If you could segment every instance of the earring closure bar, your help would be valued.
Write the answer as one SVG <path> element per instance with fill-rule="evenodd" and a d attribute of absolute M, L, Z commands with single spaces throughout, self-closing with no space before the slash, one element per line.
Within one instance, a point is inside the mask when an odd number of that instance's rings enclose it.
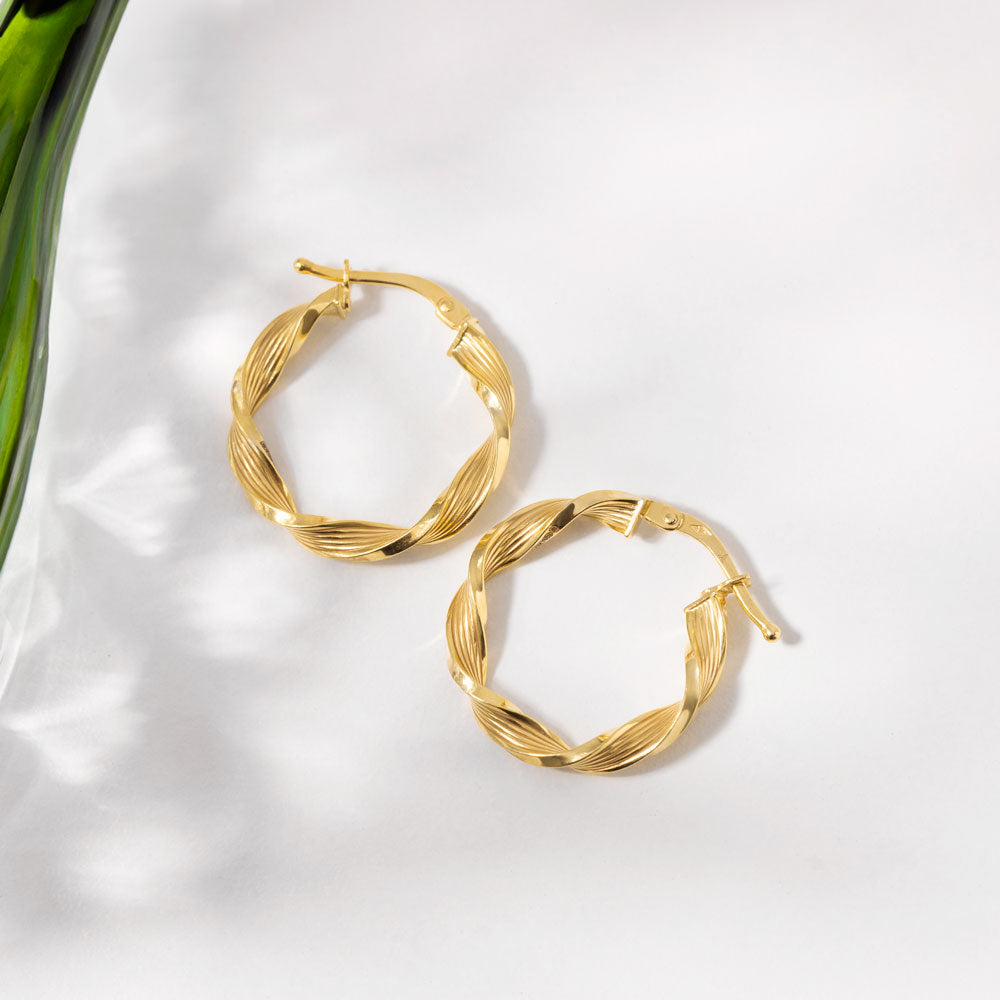
<path fill-rule="evenodd" d="M 434 305 L 437 316 L 452 330 L 460 331 L 465 324 L 471 321 L 471 314 L 466 307 L 438 285 L 424 278 L 407 274 L 356 270 L 350 268 L 349 261 L 345 260 L 343 268 L 333 268 L 317 264 L 305 258 L 299 258 L 293 263 L 297 272 L 313 275 L 345 286 L 349 290 L 350 283 L 365 283 L 380 284 L 406 288 L 419 294 Z"/>
<path fill-rule="evenodd" d="M 667 531 L 679 531 L 698 541 L 708 549 L 728 577 L 723 590 L 732 592 L 749 618 L 753 621 L 767 641 L 774 642 L 780 638 L 780 628 L 768 619 L 749 592 L 749 575 L 740 574 L 733 560 L 719 539 L 705 523 L 662 502 L 646 500 L 640 514 L 647 522 Z"/>

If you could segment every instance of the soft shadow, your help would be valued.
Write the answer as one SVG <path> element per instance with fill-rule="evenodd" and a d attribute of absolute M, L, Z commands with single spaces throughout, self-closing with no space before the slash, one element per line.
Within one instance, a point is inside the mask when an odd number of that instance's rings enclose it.
<path fill-rule="evenodd" d="M 50 382 L 39 441 L 51 449 L 52 481 L 35 500 L 45 513 L 40 579 L 58 598 L 59 614 L 19 652 L 0 712 L 0 780 L 5 806 L 0 816 L 0 922 L 12 938 L 30 939 L 67 926 L 96 926 L 111 918 L 127 920 L 144 905 L 241 899 L 246 874 L 284 857 L 281 833 L 271 819 L 276 789 L 266 770 L 258 736 L 261 699 L 275 691 L 275 644 L 251 643 L 237 649 L 212 646 L 198 630 L 219 613 L 190 596 L 214 572 L 225 574 L 260 606 L 272 592 L 271 565 L 241 578 L 229 569 L 247 546 L 239 524 L 227 515 L 241 502 L 225 469 L 226 391 L 208 408 L 198 390 L 199 353 L 180 359 L 179 341 L 191 325 L 247 302 L 284 299 L 288 277 L 274 268 L 258 274 L 246 241 L 233 240 L 218 209 L 246 169 L 246 135 L 206 94 L 219 94 L 219 40 L 239 38 L 246 11 L 205 9 L 193 31 L 182 18 L 183 60 L 170 73 L 173 88 L 156 108 L 155 140 L 137 151 L 89 210 L 101 224 L 94 236 L 64 225 L 55 277 L 58 291 L 75 305 L 52 330 L 52 375 L 64 366 L 65 383 Z M 165 427 L 170 450 L 158 449 L 151 457 L 193 482 L 193 494 L 169 503 L 167 550 L 138 553 L 111 518 L 102 523 L 61 496 L 61 486 L 91 472 L 129 426 Z M 324 611 L 325 594 L 307 593 L 271 614 L 266 626 L 287 636 L 284 670 L 309 675 L 309 640 L 303 623 Z M 124 519 L 134 513 L 119 488 L 140 462 L 93 486 Z M 238 637 L 242 627 L 256 627 L 245 600 L 215 625 L 217 634 Z M 107 64 L 136 40 L 127 11 Z M 90 286 L 97 261 L 109 292 L 98 299 Z M 328 825 L 331 836 L 350 825 L 338 819 Z M 219 342 L 208 338 L 197 347 L 211 353 Z M 139 501 L 156 500 L 148 486 Z"/>

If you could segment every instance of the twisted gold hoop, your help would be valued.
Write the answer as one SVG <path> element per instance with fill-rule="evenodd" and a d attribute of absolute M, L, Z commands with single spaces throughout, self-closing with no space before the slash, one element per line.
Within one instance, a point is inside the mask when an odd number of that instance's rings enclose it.
<path fill-rule="evenodd" d="M 725 659 L 727 639 L 726 598 L 732 593 L 768 641 L 777 641 L 781 631 L 765 617 L 749 593 L 749 576 L 740 573 L 722 543 L 703 522 L 668 505 L 614 491 L 598 491 L 571 500 L 555 499 L 536 503 L 519 510 L 484 535 L 471 556 L 467 581 L 457 592 L 448 610 L 446 628 L 452 677 L 469 696 L 478 723 L 491 738 L 522 761 L 548 767 L 568 766 L 580 771 L 596 773 L 620 770 L 672 744 L 687 726 L 699 706 L 709 697 L 718 682 Z M 646 713 L 575 747 L 487 687 L 486 604 L 484 583 L 582 516 L 596 520 L 629 537 L 641 519 L 668 531 L 678 531 L 699 541 L 710 551 L 727 577 L 721 584 L 711 587 L 684 609 L 690 646 L 685 658 L 686 678 L 682 701 Z"/>
<path fill-rule="evenodd" d="M 309 302 L 285 311 L 263 330 L 234 376 L 231 395 L 233 416 L 228 443 L 230 464 L 252 505 L 264 517 L 284 527 L 305 547 L 325 557 L 373 562 L 397 554 L 414 545 L 439 542 L 455 534 L 470 521 L 500 481 L 508 459 L 514 396 L 510 373 L 499 354 L 466 308 L 436 284 L 412 275 L 351 270 L 347 260 L 342 270 L 322 267 L 300 258 L 295 265 L 299 271 L 327 278 L 336 284 Z M 383 523 L 339 520 L 299 512 L 252 417 L 273 388 L 287 361 L 299 350 L 319 316 L 331 309 L 346 317 L 350 307 L 351 282 L 386 284 L 416 291 L 434 304 L 437 316 L 457 334 L 447 352 L 469 375 L 474 388 L 488 409 L 493 425 L 492 434 L 473 454 L 421 518 L 409 529 Z"/>

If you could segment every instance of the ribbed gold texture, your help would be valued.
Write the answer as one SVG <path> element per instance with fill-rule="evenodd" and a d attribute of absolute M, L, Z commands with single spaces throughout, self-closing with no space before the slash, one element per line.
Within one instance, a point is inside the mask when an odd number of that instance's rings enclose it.
<path fill-rule="evenodd" d="M 602 490 L 570 500 L 554 499 L 532 504 L 510 515 L 482 538 L 471 556 L 467 581 L 458 590 L 447 612 L 446 631 L 452 676 L 470 698 L 477 722 L 494 741 L 522 761 L 548 767 L 569 767 L 591 773 L 617 771 L 667 747 L 679 737 L 718 682 L 725 659 L 727 627 L 726 597 L 734 593 L 768 640 L 778 639 L 779 633 L 747 594 L 748 576 L 736 574 L 731 558 L 713 533 L 699 520 L 665 505 L 623 493 Z M 685 659 L 685 686 L 680 701 L 641 715 L 578 746 L 570 746 L 562 738 L 487 686 L 486 582 L 571 524 L 578 516 L 596 520 L 627 536 L 631 534 L 640 518 L 668 531 L 680 530 L 707 546 L 728 576 L 722 584 L 709 589 L 685 609 L 689 646 Z"/>
<path fill-rule="evenodd" d="M 464 528 L 498 484 L 506 467 L 514 408 L 514 393 L 509 371 L 497 351 L 472 318 L 462 318 L 448 353 L 469 375 L 493 422 L 492 433 L 473 453 L 446 488 L 412 527 L 353 520 L 336 520 L 299 511 L 252 417 L 276 384 L 287 362 L 301 347 L 319 316 L 331 310 L 346 318 L 349 302 L 348 285 L 339 283 L 311 301 L 282 313 L 263 330 L 235 375 L 231 395 L 233 418 L 228 443 L 230 464 L 252 505 L 261 515 L 286 529 L 300 544 L 322 556 L 350 560 L 375 561 L 401 553 L 412 546 L 442 541 Z M 352 281 L 363 280 L 433 291 L 427 297 L 446 294 L 428 282 L 403 275 L 345 271 Z M 448 316 L 468 312 L 448 297 L 437 298 L 438 316 L 455 329 Z"/>

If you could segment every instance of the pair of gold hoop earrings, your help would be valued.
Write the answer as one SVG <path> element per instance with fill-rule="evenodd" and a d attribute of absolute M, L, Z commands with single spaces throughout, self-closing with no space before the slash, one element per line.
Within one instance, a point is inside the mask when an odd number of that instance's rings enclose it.
<path fill-rule="evenodd" d="M 517 758 L 538 765 L 596 773 L 618 771 L 674 743 L 718 684 L 728 646 L 726 598 L 733 596 L 768 641 L 777 641 L 781 631 L 768 620 L 749 593 L 749 576 L 741 574 L 720 540 L 703 521 L 663 503 L 614 491 L 597 491 L 572 500 L 554 499 L 529 505 L 507 517 L 482 537 L 470 558 L 468 576 L 447 609 L 446 630 L 452 677 L 470 698 L 477 722 L 492 739 Z M 299 543 L 324 557 L 372 562 L 394 556 L 413 546 L 444 541 L 467 525 L 499 484 L 508 460 L 515 394 L 508 368 L 467 308 L 434 282 L 404 274 L 352 270 L 346 259 L 342 269 L 325 268 L 299 258 L 296 270 L 328 279 L 333 285 L 309 302 L 283 312 L 262 331 L 234 376 L 231 395 L 233 418 L 228 442 L 230 464 L 252 505 L 262 516 L 287 529 Z M 411 528 L 366 521 L 336 520 L 299 511 L 253 419 L 287 363 L 301 347 L 320 315 L 331 311 L 345 318 L 350 309 L 352 283 L 371 283 L 410 289 L 428 299 L 455 337 L 447 351 L 467 373 L 491 417 L 493 430 L 423 515 Z M 681 700 L 641 715 L 573 748 L 554 732 L 487 687 L 486 582 L 581 517 L 593 519 L 628 537 L 641 521 L 691 537 L 705 546 L 723 571 L 724 581 L 707 589 L 684 609 L 689 645 L 685 660 L 685 684 Z"/>

